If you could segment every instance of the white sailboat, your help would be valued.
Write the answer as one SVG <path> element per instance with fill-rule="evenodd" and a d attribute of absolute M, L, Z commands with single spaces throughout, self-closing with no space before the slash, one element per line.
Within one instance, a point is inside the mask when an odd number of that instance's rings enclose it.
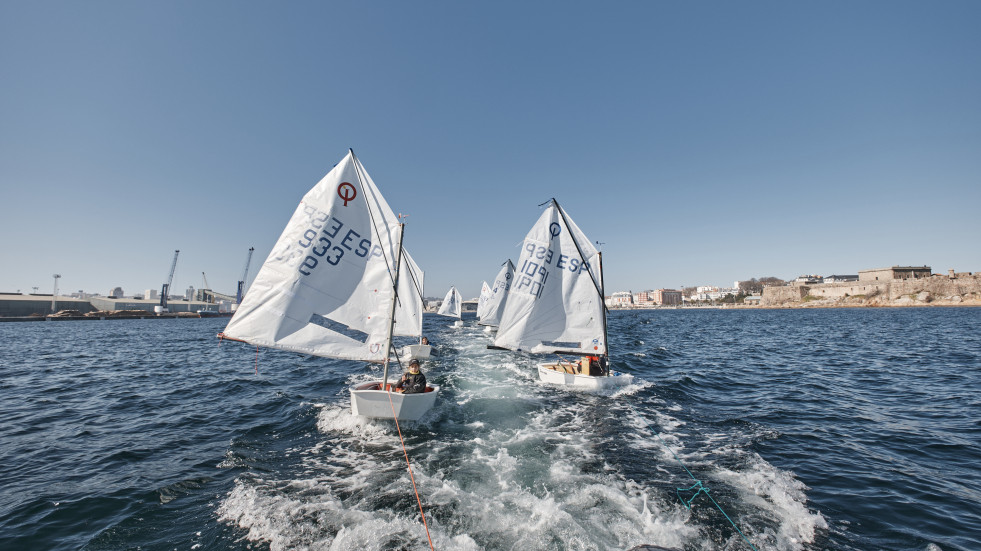
<path fill-rule="evenodd" d="M 462 316 L 462 297 L 458 290 L 452 285 L 440 306 L 437 312 L 438 315 L 442 315 L 457 318 L 458 321 L 454 322 L 455 327 L 463 327 Z"/>
<path fill-rule="evenodd" d="M 606 310 L 604 299 L 601 254 L 553 198 L 524 240 L 511 288 L 504 308 L 495 342 L 495 347 L 532 353 L 554 353 L 560 356 L 560 361 L 538 364 L 539 378 L 544 382 L 590 388 L 602 388 L 630 383 L 633 376 L 613 371 L 609 367 Z M 577 361 L 561 357 L 562 353 L 583 358 Z"/>
<path fill-rule="evenodd" d="M 492 286 L 489 291 L 489 295 L 483 306 L 483 312 L 478 306 L 478 324 L 485 326 L 485 331 L 492 332 L 499 326 L 504 309 L 514 276 L 514 266 L 510 260 L 507 260 L 497 275 Z"/>
<path fill-rule="evenodd" d="M 384 363 L 382 379 L 351 388 L 353 414 L 362 416 L 415 420 L 433 406 L 440 387 L 430 384 L 424 393 L 406 395 L 389 391 L 388 371 L 393 335 L 421 336 L 423 301 L 411 291 L 412 280 L 422 278 L 422 272 L 401 245 L 404 226 L 389 206 L 354 153 L 350 151 L 319 183 L 306 193 L 256 277 L 250 289 L 220 337 L 246 342 L 254 345 L 331 358 Z M 403 268 L 411 277 L 399 278 Z"/>
<path fill-rule="evenodd" d="M 487 282 L 483 281 L 481 286 L 481 290 L 478 299 L 476 314 L 476 319 L 479 321 L 485 313 L 486 305 L 491 295 L 491 289 Z"/>
<path fill-rule="evenodd" d="M 411 325 L 413 332 L 407 336 L 419 336 L 418 343 L 404 346 L 402 350 L 401 359 L 406 360 L 424 360 L 431 357 L 431 346 L 426 338 L 422 337 L 422 318 L 424 307 L 424 273 L 411 261 L 408 271 L 409 281 L 409 289 L 403 292 L 402 285 L 402 279 L 400 279 L 400 297 L 407 297 L 406 300 L 410 300 L 413 305 L 418 308 L 418 317 L 411 317 Z M 396 328 L 402 320 L 397 316 Z M 408 298 L 410 292 L 412 298 Z M 415 316 L 415 309 L 412 314 Z"/>

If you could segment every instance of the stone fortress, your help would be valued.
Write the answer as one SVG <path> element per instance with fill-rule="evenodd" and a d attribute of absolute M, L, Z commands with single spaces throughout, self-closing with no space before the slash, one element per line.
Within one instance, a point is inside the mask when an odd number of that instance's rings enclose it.
<path fill-rule="evenodd" d="M 946 274 L 934 274 L 930 267 L 893 266 L 893 267 L 860 271 L 857 281 L 841 281 L 814 283 L 799 280 L 784 286 L 764 288 L 759 305 L 765 307 L 833 307 L 860 306 L 942 306 L 965 305 L 981 306 L 981 273 L 957 272 L 951 270 Z"/>

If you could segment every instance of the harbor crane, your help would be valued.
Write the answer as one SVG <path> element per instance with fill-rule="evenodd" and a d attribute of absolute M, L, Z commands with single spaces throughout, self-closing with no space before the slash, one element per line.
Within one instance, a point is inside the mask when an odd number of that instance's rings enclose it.
<path fill-rule="evenodd" d="M 53 274 L 54 282 L 54 288 L 52 296 L 52 303 L 51 310 L 52 314 L 57 312 L 56 306 L 58 291 L 58 279 L 62 277 L 60 274 Z"/>
<path fill-rule="evenodd" d="M 202 275 L 204 286 L 202 290 L 202 297 L 206 302 L 211 303 L 213 302 L 213 295 L 210 294 L 211 289 L 206 278 L 205 272 L 202 271 Z"/>
<path fill-rule="evenodd" d="M 247 276 L 249 267 L 254 249 L 254 247 L 250 247 L 244 269 L 243 274 L 240 281 L 238 281 L 236 299 L 236 303 L 240 304 L 243 298 L 245 290 L 245 285 L 247 280 Z"/>
<path fill-rule="evenodd" d="M 179 250 L 175 250 L 175 254 L 172 263 L 169 275 L 166 283 L 164 283 L 162 288 L 159 306 L 155 307 L 155 311 L 159 313 L 168 312 L 167 299 L 169 291 L 174 275 L 179 252 Z"/>

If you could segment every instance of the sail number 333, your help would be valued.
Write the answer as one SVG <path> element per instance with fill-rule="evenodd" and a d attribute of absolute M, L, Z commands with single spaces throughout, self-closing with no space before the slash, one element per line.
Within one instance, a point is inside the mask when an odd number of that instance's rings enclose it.
<path fill-rule="evenodd" d="M 298 267 L 299 273 L 308 277 L 323 262 L 336 267 L 347 252 L 363 259 L 370 254 L 381 255 L 381 249 L 377 245 L 373 247 L 370 238 L 363 238 L 361 234 L 352 228 L 345 228 L 345 223 L 337 217 L 308 206 L 303 210 L 308 216 L 310 225 L 293 245 L 293 249 L 286 261 L 292 258 L 303 257 Z"/>

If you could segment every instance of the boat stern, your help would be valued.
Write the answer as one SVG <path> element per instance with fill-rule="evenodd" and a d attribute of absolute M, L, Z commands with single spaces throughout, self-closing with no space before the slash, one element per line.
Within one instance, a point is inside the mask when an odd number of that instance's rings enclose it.
<path fill-rule="evenodd" d="M 427 392 L 415 394 L 405 394 L 392 391 L 384 391 L 380 389 L 381 381 L 372 381 L 355 386 L 351 390 L 351 402 L 352 414 L 370 418 L 393 419 L 415 421 L 422 417 L 434 404 L 440 387 L 436 385 L 427 385 Z"/>
<path fill-rule="evenodd" d="M 576 373 L 574 369 L 575 364 L 559 362 L 557 363 L 546 363 L 538 365 L 539 378 L 542 382 L 566 386 L 572 386 L 587 389 L 601 389 L 616 386 L 623 386 L 632 382 L 634 376 L 617 372 L 610 376 L 593 376 Z"/>

